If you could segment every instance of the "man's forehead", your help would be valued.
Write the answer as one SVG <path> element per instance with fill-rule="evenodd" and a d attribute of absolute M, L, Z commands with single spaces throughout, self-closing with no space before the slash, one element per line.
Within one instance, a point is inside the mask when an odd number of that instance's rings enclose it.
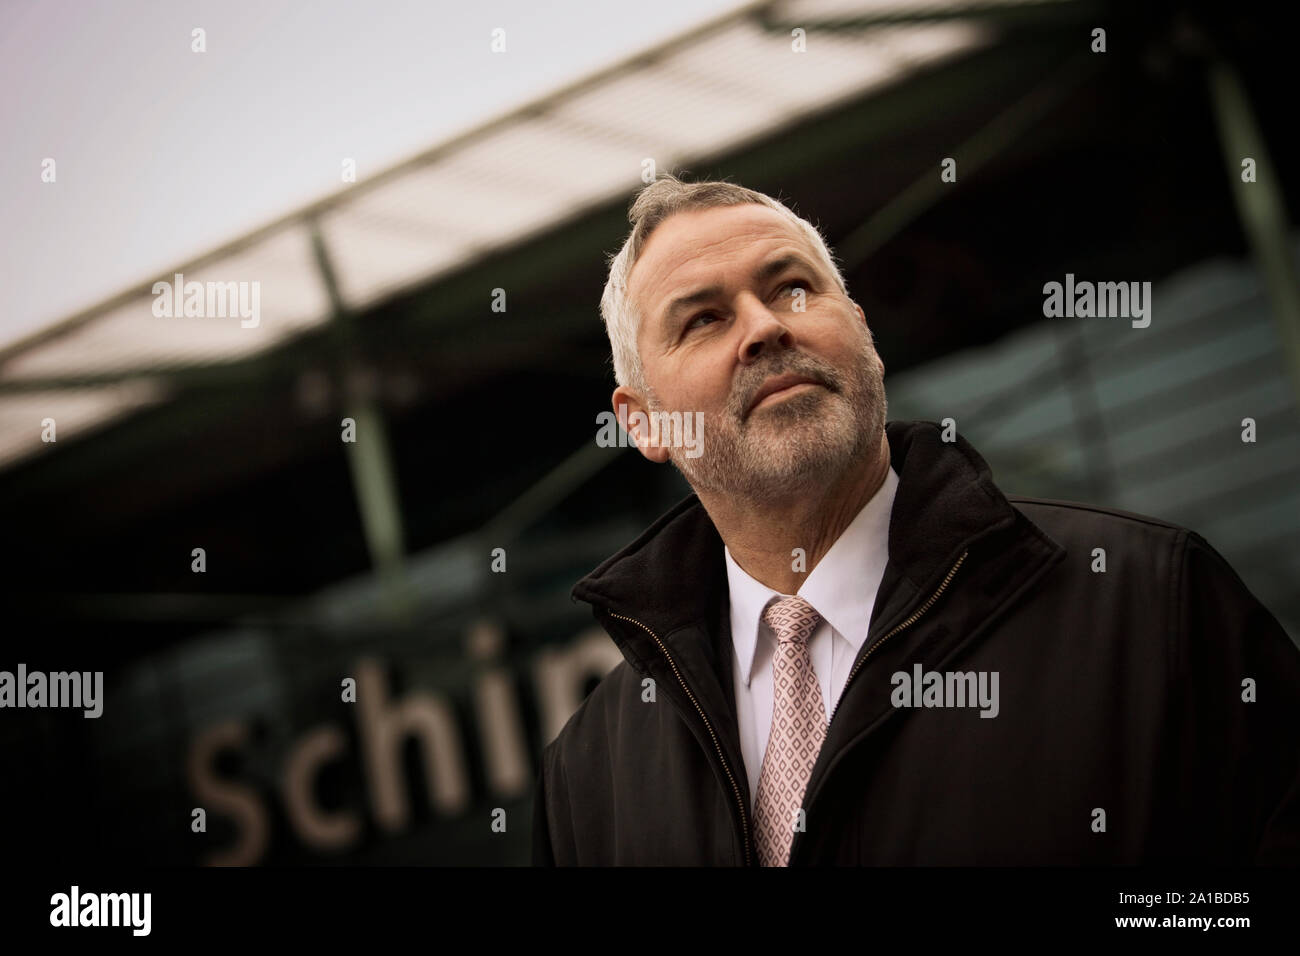
<path fill-rule="evenodd" d="M 800 254 L 814 265 L 819 261 L 805 236 L 786 216 L 757 203 L 679 212 L 664 220 L 651 235 L 629 278 L 629 292 L 653 312 L 655 305 L 679 286 L 713 281 L 719 261 L 763 258 L 765 253 L 778 248 Z"/>

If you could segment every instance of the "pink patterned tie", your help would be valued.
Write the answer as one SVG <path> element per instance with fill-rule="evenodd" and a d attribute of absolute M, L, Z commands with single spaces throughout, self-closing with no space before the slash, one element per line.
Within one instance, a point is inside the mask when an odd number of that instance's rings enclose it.
<path fill-rule="evenodd" d="M 812 667 L 807 642 L 821 618 L 817 611 L 800 596 L 777 598 L 763 611 L 763 619 L 773 628 L 778 641 L 773 660 L 774 703 L 772 724 L 755 798 L 754 823 L 760 864 L 764 866 L 786 866 L 805 789 L 826 733 L 827 723 L 821 690 Z"/>

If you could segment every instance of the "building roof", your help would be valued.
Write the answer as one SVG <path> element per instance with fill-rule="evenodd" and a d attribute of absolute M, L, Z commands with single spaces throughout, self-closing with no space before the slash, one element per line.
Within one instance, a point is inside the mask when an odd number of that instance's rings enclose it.
<path fill-rule="evenodd" d="M 243 362 L 329 322 L 335 308 L 312 241 L 316 228 L 335 274 L 340 305 L 354 313 L 458 270 L 505 245 L 541 233 L 638 188 L 648 159 L 658 172 L 729 151 L 881 87 L 990 39 L 988 26 L 961 13 L 975 4 L 825 0 L 765 1 L 744 7 L 507 113 L 136 286 L 0 350 L 0 469 L 41 449 L 40 421 L 54 418 L 62 441 L 169 397 L 168 379 L 196 368 Z M 186 283 L 258 283 L 259 318 L 254 328 L 229 311 L 223 316 L 155 315 L 155 282 L 173 284 L 178 273 Z M 854 29 L 826 29 L 827 24 L 850 13 L 859 19 Z M 806 30 L 806 52 L 794 52 L 794 30 Z M 859 28 L 863 17 L 880 21 L 868 29 Z"/>

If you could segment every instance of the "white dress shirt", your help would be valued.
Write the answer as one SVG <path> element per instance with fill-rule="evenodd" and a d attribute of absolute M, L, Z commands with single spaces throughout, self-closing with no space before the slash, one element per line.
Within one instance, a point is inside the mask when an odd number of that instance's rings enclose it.
<path fill-rule="evenodd" d="M 888 558 L 888 527 L 899 476 L 891 466 L 881 486 L 805 579 L 798 592 L 822 617 L 809 640 L 810 659 L 822 691 L 826 717 L 830 716 L 867 635 L 873 607 Z M 771 728 L 774 700 L 772 664 L 776 636 L 760 615 L 772 597 L 783 596 L 754 579 L 736 563 L 729 550 L 724 547 L 729 588 L 734 684 L 740 739 L 749 782 L 752 807 Z"/>

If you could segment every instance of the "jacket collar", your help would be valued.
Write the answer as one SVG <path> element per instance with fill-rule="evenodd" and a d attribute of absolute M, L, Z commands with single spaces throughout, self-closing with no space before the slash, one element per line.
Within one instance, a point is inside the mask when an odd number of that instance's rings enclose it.
<path fill-rule="evenodd" d="M 1010 527 L 1019 516 L 993 482 L 991 470 L 980 454 L 959 434 L 952 443 L 942 441 L 941 429 L 935 422 L 888 422 L 886 431 L 891 450 L 891 465 L 900 477 L 889 524 L 889 567 L 880 592 L 902 579 L 912 591 L 931 591 L 961 554 L 983 538 Z M 722 538 L 696 495 L 690 494 L 663 515 L 638 538 L 605 561 L 573 587 L 572 598 L 634 618 L 663 636 L 694 623 L 715 621 L 727 604 L 727 579 Z M 883 610 L 878 600 L 873 622 Z"/>

